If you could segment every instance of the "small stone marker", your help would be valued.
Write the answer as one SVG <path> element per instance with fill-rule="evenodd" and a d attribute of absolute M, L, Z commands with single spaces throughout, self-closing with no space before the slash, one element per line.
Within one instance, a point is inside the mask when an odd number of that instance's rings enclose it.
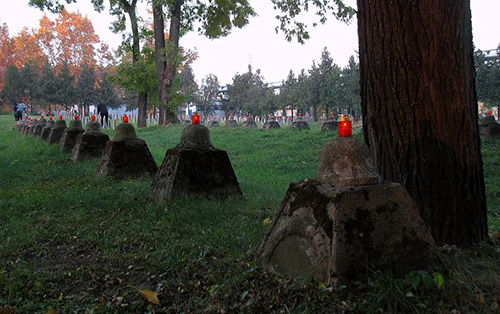
<path fill-rule="evenodd" d="M 118 178 L 149 176 L 153 176 L 156 172 L 158 168 L 145 141 L 136 136 L 134 125 L 127 123 L 124 115 L 124 123 L 119 124 L 115 130 L 115 136 L 113 140 L 108 141 L 102 153 L 97 172 L 97 176 L 104 176 Z"/>
<path fill-rule="evenodd" d="M 210 122 L 209 120 L 208 126 L 209 128 L 214 127 L 219 127 L 220 123 L 219 125 L 219 121 L 215 120 L 211 120 Z"/>
<path fill-rule="evenodd" d="M 65 129 L 59 143 L 59 145 L 61 152 L 72 152 L 77 140 L 78 136 L 84 132 L 83 126 L 81 121 L 76 114 L 75 119 L 71 120 L 70 123 L 69 128 Z"/>
<path fill-rule="evenodd" d="M 277 122 L 275 117 L 272 115 L 271 115 L 268 120 L 264 123 L 263 128 L 264 131 L 267 131 L 271 129 L 279 129 L 280 127 L 279 123 Z"/>
<path fill-rule="evenodd" d="M 372 164 L 368 148 L 358 139 L 350 137 L 332 140 L 323 148 L 316 178 L 292 182 L 266 235 L 259 251 L 259 260 L 263 267 L 272 273 L 288 276 L 306 276 L 328 283 L 335 283 L 353 279 L 367 272 L 366 267 L 384 268 L 404 273 L 410 270 L 421 269 L 436 261 L 437 248 L 428 228 L 421 218 L 408 192 L 398 183 L 381 181 Z"/>
<path fill-rule="evenodd" d="M 20 119 L 17 121 L 16 122 L 13 127 L 14 130 L 16 130 L 20 131 L 21 129 L 20 130 L 21 124 L 24 122 L 22 121 L 24 120 Z"/>
<path fill-rule="evenodd" d="M 310 128 L 307 122 L 303 120 L 302 116 L 299 114 L 296 119 L 295 122 L 294 120 L 290 126 L 291 131 L 292 130 L 310 130 Z"/>
<path fill-rule="evenodd" d="M 27 123 L 23 126 L 22 133 L 24 136 L 29 135 L 31 135 L 34 127 L 35 125 L 35 121 L 34 123 L 33 119 L 29 118 Z"/>
<path fill-rule="evenodd" d="M 479 130 L 480 136 L 482 139 L 493 138 L 500 138 L 500 124 L 498 124 L 493 115 L 489 114 L 487 115 L 486 115 L 483 121 L 479 125 Z"/>
<path fill-rule="evenodd" d="M 45 126 L 47 122 L 43 115 L 42 115 L 35 127 L 33 131 L 33 135 L 34 137 L 38 137 L 41 136 L 42 131 Z"/>
<path fill-rule="evenodd" d="M 42 130 L 41 135 L 40 137 L 42 141 L 46 141 L 49 135 L 51 130 L 56 122 L 53 119 L 52 121 L 52 117 L 50 117 L 45 126 Z"/>
<path fill-rule="evenodd" d="M 83 134 L 79 134 L 74 148 L 72 154 L 71 160 L 75 161 L 82 161 L 94 158 L 98 158 L 101 156 L 106 144 L 109 140 L 109 136 L 101 131 L 101 126 L 99 122 L 95 121 L 95 115 L 91 121 L 87 123 L 85 131 Z"/>
<path fill-rule="evenodd" d="M 337 131 L 338 129 L 338 122 L 334 120 L 333 114 L 330 114 L 329 118 L 324 117 L 324 121 L 322 125 L 321 131 Z"/>
<path fill-rule="evenodd" d="M 237 179 L 226 151 L 215 149 L 212 145 L 210 139 L 210 134 L 208 128 L 199 124 L 193 124 L 185 127 L 182 133 L 180 143 L 173 148 L 167 150 L 166 155 L 158 171 L 153 179 L 149 192 L 149 197 L 158 202 L 162 202 L 173 198 L 178 195 L 184 195 L 189 194 L 204 197 L 211 197 L 223 199 L 242 195 Z"/>
<path fill-rule="evenodd" d="M 231 127 L 236 127 L 238 124 L 236 120 L 234 118 L 232 114 L 231 114 L 227 120 L 225 121 L 225 125 Z"/>
<path fill-rule="evenodd" d="M 62 117 L 63 116 L 59 116 L 59 119 L 55 122 L 53 126 L 50 130 L 50 132 L 46 140 L 47 144 L 51 145 L 49 144 L 59 143 L 60 140 L 64 132 L 67 127 L 66 122 Z"/>
<path fill-rule="evenodd" d="M 251 115 L 250 114 L 244 122 L 243 121 L 242 128 L 257 128 L 257 125 L 253 116 Z"/>

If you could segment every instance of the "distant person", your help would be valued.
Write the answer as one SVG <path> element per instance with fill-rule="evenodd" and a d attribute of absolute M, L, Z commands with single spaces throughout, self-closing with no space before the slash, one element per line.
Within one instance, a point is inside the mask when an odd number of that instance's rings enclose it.
<path fill-rule="evenodd" d="M 97 108 L 97 112 L 101 117 L 101 124 L 103 128 L 104 126 L 104 119 L 105 119 L 107 127 L 109 125 L 108 122 L 109 122 L 108 109 L 106 105 L 102 101 L 98 104 Z"/>
<path fill-rule="evenodd" d="M 23 114 L 26 110 L 26 105 L 23 103 L 21 102 L 17 104 L 17 106 L 16 110 L 17 116 L 16 115 L 17 120 L 21 119 L 23 118 Z"/>
<path fill-rule="evenodd" d="M 12 106 L 13 112 L 14 117 L 16 121 L 18 121 L 17 114 L 17 106 L 18 106 L 17 102 L 14 102 Z"/>

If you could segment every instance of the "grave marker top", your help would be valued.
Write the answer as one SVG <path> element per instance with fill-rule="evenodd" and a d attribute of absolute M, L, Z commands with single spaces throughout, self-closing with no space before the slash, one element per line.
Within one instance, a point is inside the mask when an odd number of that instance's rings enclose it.
<path fill-rule="evenodd" d="M 381 178 L 372 162 L 371 155 L 369 150 L 365 143 L 356 138 L 350 137 L 343 137 L 328 142 L 323 148 L 320 154 L 318 170 L 315 178 L 320 182 L 336 186 L 356 186 L 377 184 L 381 182 Z"/>

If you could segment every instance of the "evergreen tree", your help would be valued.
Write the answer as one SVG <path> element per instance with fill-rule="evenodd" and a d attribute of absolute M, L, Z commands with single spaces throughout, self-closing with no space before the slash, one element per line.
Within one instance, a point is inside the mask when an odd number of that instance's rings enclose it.
<path fill-rule="evenodd" d="M 58 103 L 58 96 L 59 86 L 56 75 L 54 73 L 49 63 L 45 62 L 41 72 L 40 79 L 38 84 L 39 90 L 38 88 L 39 93 L 37 97 L 41 104 L 48 107 L 47 111 L 50 115 L 51 111 L 51 105 Z"/>
<path fill-rule="evenodd" d="M 59 104 L 64 105 L 66 110 L 75 103 L 77 98 L 75 84 L 75 77 L 70 74 L 69 67 L 67 63 L 68 62 L 64 62 L 62 67 L 60 71 L 57 76 L 58 88 L 57 99 Z"/>
<path fill-rule="evenodd" d="M 94 68 L 86 63 L 82 64 L 82 70 L 78 78 L 76 86 L 77 91 L 76 94 L 77 99 L 79 108 L 79 112 L 85 115 L 89 115 L 89 106 L 97 101 L 96 97 L 95 84 L 96 81 Z"/>
<path fill-rule="evenodd" d="M 1 93 L 1 97 L 3 101 L 11 104 L 15 102 L 19 102 L 21 100 L 22 90 L 22 84 L 19 69 L 14 65 L 10 65 L 7 70 L 5 79 L 5 83 Z"/>
<path fill-rule="evenodd" d="M 96 92 L 97 97 L 99 101 L 103 101 L 106 105 L 112 108 L 116 108 L 120 106 L 120 102 L 119 102 L 117 94 L 115 90 L 115 87 L 109 78 L 111 77 L 104 71 L 101 76 Z"/>

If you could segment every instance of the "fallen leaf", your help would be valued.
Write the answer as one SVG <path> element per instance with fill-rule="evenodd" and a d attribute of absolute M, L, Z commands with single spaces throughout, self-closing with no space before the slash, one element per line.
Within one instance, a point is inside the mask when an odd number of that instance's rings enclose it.
<path fill-rule="evenodd" d="M 0 314 L 15 314 L 16 312 L 16 310 L 14 308 L 0 307 Z"/>
<path fill-rule="evenodd" d="M 57 312 L 53 309 L 50 310 L 50 311 L 45 314 L 57 314 Z"/>
<path fill-rule="evenodd" d="M 266 226 L 267 225 L 270 223 L 271 219 L 268 217 L 266 218 L 262 221 L 262 225 Z"/>
<path fill-rule="evenodd" d="M 476 297 L 476 301 L 480 304 L 484 305 L 485 303 L 485 301 L 484 294 L 478 294 Z"/>
<path fill-rule="evenodd" d="M 144 290 L 140 290 L 140 291 L 142 295 L 143 299 L 147 300 L 147 301 L 156 305 L 160 305 L 160 302 L 158 298 L 158 293 L 152 291 L 147 289 L 142 289 Z"/>
<path fill-rule="evenodd" d="M 500 232 L 489 232 L 489 236 L 493 238 L 500 238 Z"/>

